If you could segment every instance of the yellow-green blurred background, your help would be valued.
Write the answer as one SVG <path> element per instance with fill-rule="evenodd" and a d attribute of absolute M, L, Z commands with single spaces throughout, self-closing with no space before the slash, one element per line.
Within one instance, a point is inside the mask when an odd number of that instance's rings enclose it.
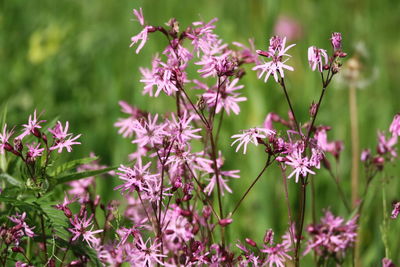
<path fill-rule="evenodd" d="M 96 0 L 0 0 L 0 104 L 2 108 L 7 104 L 9 124 L 22 123 L 34 109 L 45 110 L 45 117 L 49 120 L 58 115 L 62 121 L 69 120 L 73 133 L 82 133 L 82 146 L 76 147 L 73 156 L 87 156 L 91 151 L 100 156 L 103 164 L 116 165 L 124 161 L 135 146 L 118 135 L 113 124 L 121 115 L 117 101 L 122 100 L 152 112 L 164 112 L 172 109 L 165 95 L 156 99 L 142 96 L 139 66 L 150 66 L 151 57 L 165 47 L 166 41 L 158 34 L 153 34 L 139 55 L 135 55 L 135 49 L 129 49 L 130 37 L 139 33 L 140 27 L 132 13 L 132 9 L 142 7 L 147 23 L 160 26 L 174 16 L 183 28 L 195 21 L 219 18 L 216 31 L 226 42 L 238 41 L 245 43 L 253 37 L 257 48 L 264 49 L 279 20 L 289 18 L 297 24 L 298 30 L 290 42 L 298 44 L 290 52 L 290 62 L 296 71 L 287 74 L 287 84 L 299 121 L 308 121 L 308 107 L 312 100 L 317 100 L 320 90 L 320 76 L 311 72 L 307 64 L 307 47 L 313 45 L 328 49 L 330 33 L 334 31 L 343 32 L 344 50 L 352 57 L 357 57 L 361 64 L 360 88 L 357 92 L 358 110 L 361 147 L 375 148 L 377 129 L 387 130 L 395 113 L 400 111 L 400 37 L 400 2 L 396 0 L 335 1 L 307 0 L 300 1 L 256 0 L 196 0 L 120 0 L 116 1 Z M 227 169 L 241 169 L 241 179 L 231 183 L 236 194 L 225 198 L 226 206 L 231 208 L 261 169 L 265 157 L 260 149 L 252 148 L 245 156 L 231 148 L 229 137 L 242 129 L 261 125 L 267 113 L 274 111 L 286 117 L 287 106 L 279 87 L 271 80 L 267 85 L 256 78 L 256 74 L 249 69 L 242 82 L 245 86 L 243 93 L 249 101 L 241 104 L 241 115 L 225 117 L 220 147 L 225 155 Z M 281 235 L 287 226 L 287 216 L 281 179 L 277 168 L 271 168 L 262 179 L 237 214 L 229 231 L 231 241 L 248 237 L 260 242 L 266 228 L 272 228 Z M 345 149 L 337 167 L 346 195 L 350 198 L 350 158 L 351 154 L 348 97 L 348 83 L 334 83 L 327 92 L 317 123 L 333 126 L 328 137 L 345 141 Z M 384 253 L 379 227 L 382 222 L 381 180 L 383 176 L 392 177 L 388 192 L 388 202 L 400 198 L 398 167 L 387 168 L 373 184 L 367 203 L 365 216 L 362 220 L 364 226 L 362 251 L 364 266 L 378 266 Z M 329 208 L 338 215 L 347 216 L 334 183 L 325 170 L 321 170 L 315 178 L 317 213 L 321 216 L 323 208 Z M 390 221 L 391 258 L 400 261 L 398 235 L 400 221 Z M 117 182 L 111 178 L 102 182 L 101 194 L 107 199 L 117 196 L 111 189 Z M 297 198 L 295 182 L 289 180 L 292 205 L 296 211 Z M 311 222 L 309 205 L 305 223 Z"/>

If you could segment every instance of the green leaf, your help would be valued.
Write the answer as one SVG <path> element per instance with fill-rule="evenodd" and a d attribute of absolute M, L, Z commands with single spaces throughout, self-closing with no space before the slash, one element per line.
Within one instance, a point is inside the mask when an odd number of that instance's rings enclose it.
<path fill-rule="evenodd" d="M 6 173 L 1 173 L 0 175 L 0 179 L 6 180 L 8 183 L 14 186 L 21 188 L 23 188 L 24 184 L 19 180 L 17 178 L 13 177 L 10 175 Z"/>
<path fill-rule="evenodd" d="M 57 178 L 56 185 L 61 184 L 76 180 L 98 175 L 114 170 L 118 168 L 118 166 L 114 167 L 110 167 L 97 170 L 88 171 L 82 172 L 78 172 L 62 176 Z"/>
<path fill-rule="evenodd" d="M 43 212 L 48 219 L 50 223 L 50 224 L 57 236 L 65 240 L 69 240 L 71 234 L 66 230 L 69 226 L 69 225 L 63 212 L 54 208 L 54 205 L 59 204 L 55 202 L 51 203 L 45 202 L 46 203 L 41 203 L 39 202 L 40 207 Z"/>
<path fill-rule="evenodd" d="M 89 259 L 91 263 L 90 266 L 93 266 L 100 267 L 104 266 L 99 259 L 97 254 L 95 250 L 89 247 L 86 243 L 82 242 L 74 242 L 70 245 L 70 249 L 77 255 L 86 255 Z M 56 243 L 61 247 L 65 248 L 69 246 L 69 242 L 61 239 L 56 239 Z"/>
<path fill-rule="evenodd" d="M 93 161 L 99 159 L 96 157 L 85 157 L 87 158 L 83 158 L 75 160 L 70 161 L 63 164 L 57 167 L 53 170 L 49 172 L 50 175 L 55 177 L 69 170 L 73 169 L 78 166 L 83 164 L 87 164 Z"/>
<path fill-rule="evenodd" d="M 14 205 L 15 206 L 17 206 L 23 209 L 28 211 L 33 209 L 37 209 L 37 206 L 33 204 L 22 201 L 15 198 L 7 197 L 0 197 L 0 202 L 2 202 Z"/>

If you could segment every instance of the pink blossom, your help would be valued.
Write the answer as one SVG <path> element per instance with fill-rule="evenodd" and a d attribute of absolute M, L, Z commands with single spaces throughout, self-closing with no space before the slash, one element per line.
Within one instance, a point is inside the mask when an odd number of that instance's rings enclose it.
<path fill-rule="evenodd" d="M 313 250 L 320 256 L 327 258 L 332 257 L 339 260 L 344 258 L 346 250 L 350 247 L 353 246 L 357 235 L 357 225 L 356 223 L 358 216 L 357 216 L 345 223 L 343 218 L 334 216 L 330 211 L 326 211 L 324 216 L 321 220 L 321 224 L 312 225 L 308 226 L 307 230 L 311 236 L 304 254 L 306 254 Z"/>
<path fill-rule="evenodd" d="M 137 190 L 142 192 L 146 184 L 146 179 L 155 179 L 159 174 L 150 174 L 148 170 L 152 162 L 150 162 L 143 166 L 141 161 L 138 161 L 133 168 L 127 167 L 121 164 L 118 170 L 117 174 L 119 178 L 125 182 L 125 183 L 116 187 L 115 186 L 115 190 L 121 189 L 124 191 L 133 192 Z"/>
<path fill-rule="evenodd" d="M 35 236 L 33 229 L 36 227 L 30 227 L 25 221 L 26 216 L 26 212 L 24 212 L 21 214 L 15 213 L 17 214 L 7 218 L 11 221 L 16 224 L 18 228 L 20 228 L 19 232 L 21 237 L 25 235 L 32 238 L 33 237 Z"/>
<path fill-rule="evenodd" d="M 144 18 L 142 8 L 140 7 L 139 11 L 135 9 L 133 9 L 133 12 L 134 14 L 137 18 L 140 24 L 140 25 L 144 26 Z"/>
<path fill-rule="evenodd" d="M 293 171 L 288 177 L 289 180 L 293 175 L 297 175 L 296 176 L 295 182 L 297 183 L 300 175 L 304 177 L 308 174 L 307 173 L 315 175 L 315 172 L 310 169 L 311 165 L 312 167 L 312 162 L 309 161 L 307 157 L 303 157 L 302 154 L 302 150 L 298 149 L 294 151 L 293 151 L 290 155 L 286 157 L 288 161 L 285 162 L 285 164 L 292 166 L 293 170 Z"/>
<path fill-rule="evenodd" d="M 83 240 L 87 242 L 87 244 L 91 247 L 98 245 L 100 241 L 101 240 L 97 238 L 93 235 L 104 231 L 102 229 L 93 231 L 94 226 L 93 225 L 92 226 L 93 222 L 92 220 L 94 215 L 92 214 L 88 219 L 87 217 L 87 213 L 85 212 L 83 216 L 83 218 L 79 218 L 78 215 L 74 215 L 74 217 L 70 219 L 70 221 L 73 227 L 67 229 L 73 234 L 72 241 L 73 241 L 77 240 L 81 235 L 83 239 Z"/>
<path fill-rule="evenodd" d="M 235 150 L 237 153 L 240 149 L 242 145 L 244 148 L 243 154 L 245 154 L 247 149 L 247 144 L 252 143 L 257 146 L 258 146 L 258 140 L 256 139 L 262 139 L 274 134 L 275 134 L 275 132 L 271 130 L 263 128 L 259 128 L 255 127 L 247 130 L 242 130 L 243 134 L 237 134 L 230 137 L 237 139 L 230 145 L 232 146 L 236 143 L 238 142 L 239 144 Z"/>
<path fill-rule="evenodd" d="M 114 125 L 114 126 L 120 128 L 117 133 L 121 134 L 124 138 L 132 136 L 136 127 L 137 121 L 137 119 L 141 117 L 142 115 L 139 109 L 136 108 L 131 106 L 127 103 L 124 101 L 119 101 L 119 105 L 121 106 L 122 112 L 123 112 L 130 115 L 130 117 L 126 118 L 120 118 Z"/>
<path fill-rule="evenodd" d="M 230 52 L 228 51 L 223 54 L 218 56 L 212 55 L 204 55 L 201 59 L 201 61 L 194 63 L 197 65 L 203 65 L 202 69 L 198 70 L 202 77 L 206 78 L 210 76 L 216 77 L 217 75 L 218 77 L 225 76 L 232 76 L 235 69 L 236 69 L 237 65 L 230 57 Z"/>
<path fill-rule="evenodd" d="M 164 266 L 164 264 L 161 260 L 160 258 L 166 257 L 166 255 L 161 254 L 160 250 L 161 244 L 157 239 L 152 243 L 152 240 L 149 238 L 144 242 L 141 236 L 136 244 L 138 251 L 136 255 L 139 259 L 136 259 L 134 263 L 137 264 L 140 262 L 140 266 L 152 266 L 157 263 L 163 266 Z"/>
<path fill-rule="evenodd" d="M 388 258 L 383 258 L 382 261 L 382 267 L 396 267 L 396 265 Z"/>
<path fill-rule="evenodd" d="M 258 76 L 259 80 L 266 72 L 266 75 L 264 81 L 266 83 L 271 74 L 273 75 L 276 82 L 278 82 L 279 75 L 284 78 L 284 68 L 293 72 L 294 68 L 285 64 L 285 62 L 289 59 L 283 60 L 284 57 L 289 57 L 291 56 L 285 53 L 292 47 L 296 45 L 294 44 L 287 46 L 289 47 L 285 47 L 286 41 L 286 37 L 282 39 L 275 36 L 270 39 L 270 45 L 268 51 L 257 50 L 258 54 L 265 57 L 271 58 L 272 60 L 263 64 L 258 65 L 252 68 L 252 70 L 261 70 Z"/>
<path fill-rule="evenodd" d="M 210 107 L 213 107 L 217 103 L 215 112 L 218 113 L 223 109 L 225 110 L 228 115 L 229 115 L 231 111 L 237 115 L 239 114 L 240 110 L 238 103 L 248 100 L 246 97 L 240 97 L 240 93 L 234 92 L 241 89 L 245 86 L 241 85 L 235 86 L 240 79 L 237 78 L 228 83 L 228 81 L 221 86 L 219 94 L 216 88 L 212 90 L 212 89 L 203 94 L 203 98 Z M 217 96 L 218 96 L 218 100 L 216 101 Z"/>
<path fill-rule="evenodd" d="M 281 244 L 278 244 L 274 245 L 262 245 L 265 247 L 259 251 L 267 254 L 267 258 L 262 266 L 266 266 L 269 265 L 269 267 L 277 266 L 278 267 L 285 267 L 285 263 L 287 260 L 291 260 L 291 256 L 287 255 L 288 249 L 286 248 Z"/>
<path fill-rule="evenodd" d="M 393 136 L 387 139 L 384 133 L 382 132 L 378 132 L 378 143 L 377 150 L 380 155 L 384 155 L 385 154 L 389 156 L 391 160 L 397 157 L 397 154 L 395 145 L 397 144 L 398 140 L 398 139 L 397 135 L 393 135 Z"/>
<path fill-rule="evenodd" d="M 34 116 L 30 115 L 28 120 L 28 124 L 24 124 L 22 125 L 24 128 L 23 133 L 19 135 L 16 139 L 22 140 L 24 137 L 32 133 L 33 134 L 37 136 L 39 134 L 37 130 L 41 128 L 41 125 L 40 124 L 45 122 L 47 121 L 43 120 L 38 121 L 36 114 L 36 110 L 35 110 L 33 115 Z"/>
<path fill-rule="evenodd" d="M 41 156 L 44 150 L 44 148 L 40 148 L 41 143 L 36 144 L 32 143 L 33 144 L 27 144 L 28 151 L 27 152 L 27 157 L 30 161 L 34 161 L 37 157 Z"/>
<path fill-rule="evenodd" d="M 152 147 L 162 144 L 163 139 L 168 133 L 163 129 L 167 126 L 164 124 L 157 124 L 158 114 L 157 114 L 152 118 L 149 113 L 147 120 L 142 120 L 142 123 L 138 122 L 134 124 L 136 126 L 132 129 L 135 131 L 137 137 L 131 142 L 137 144 L 142 147 L 149 145 Z"/>
<path fill-rule="evenodd" d="M 5 124 L 3 128 L 3 132 L 1 133 L 0 134 L 0 154 L 4 154 L 4 152 L 6 148 L 6 146 L 11 147 L 11 146 L 8 142 L 10 137 L 12 136 L 14 132 L 13 130 L 7 131 L 7 124 Z"/>
<path fill-rule="evenodd" d="M 342 47 L 342 36 L 340 32 L 334 32 L 333 34 L 332 32 L 331 40 L 330 38 L 332 46 L 335 52 L 337 51 L 341 51 Z"/>
<path fill-rule="evenodd" d="M 318 47 L 313 46 L 308 48 L 308 61 L 312 71 L 315 71 L 318 67 L 318 71 L 321 72 L 323 71 L 323 67 L 328 61 L 328 57 L 326 51 L 327 50 L 316 48 Z M 325 63 L 324 62 L 322 61 L 325 61 Z"/>
<path fill-rule="evenodd" d="M 171 120 L 167 122 L 167 126 L 166 129 L 172 137 L 173 137 L 179 142 L 182 144 L 187 144 L 185 143 L 193 139 L 199 139 L 202 137 L 196 134 L 197 133 L 202 130 L 199 128 L 193 129 L 193 127 L 191 124 L 195 117 L 194 115 L 191 115 L 186 111 L 185 110 L 181 116 L 177 118 L 172 112 L 172 122 Z"/>
<path fill-rule="evenodd" d="M 67 120 L 66 124 L 64 129 L 62 125 L 62 124 L 59 120 L 54 127 L 55 128 L 49 130 L 53 135 L 54 141 L 54 145 L 49 149 L 52 150 L 59 150 L 56 152 L 61 153 L 64 147 L 68 152 L 72 152 L 72 145 L 81 144 L 80 142 L 76 142 L 75 140 L 79 138 L 82 134 L 76 135 L 78 136 L 73 137 L 72 133 L 68 133 L 69 123 Z"/>
<path fill-rule="evenodd" d="M 143 76 L 140 82 L 144 83 L 145 85 L 143 93 L 153 96 L 153 88 L 156 87 L 157 89 L 154 95 L 156 98 L 162 90 L 168 95 L 170 95 L 174 92 L 179 91 L 177 85 L 176 72 L 168 65 L 162 62 L 157 55 L 153 60 L 152 66 L 152 70 L 144 69 L 146 68 L 141 68 L 140 70 Z"/>
<path fill-rule="evenodd" d="M 393 206 L 393 211 L 392 209 L 391 217 L 392 219 L 396 219 L 398 216 L 400 212 L 400 202 L 396 202 Z"/>
<path fill-rule="evenodd" d="M 400 136 L 400 114 L 396 114 L 394 117 L 389 129 L 389 130 L 392 134 L 394 136 Z"/>

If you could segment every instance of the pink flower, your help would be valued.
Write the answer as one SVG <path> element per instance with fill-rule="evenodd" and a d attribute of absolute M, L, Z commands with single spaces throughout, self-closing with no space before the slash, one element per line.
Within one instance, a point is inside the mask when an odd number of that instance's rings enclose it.
<path fill-rule="evenodd" d="M 330 38 L 332 46 L 335 52 L 337 51 L 341 51 L 342 47 L 342 36 L 340 32 L 334 32 L 333 34 L 332 32 L 331 40 Z"/>
<path fill-rule="evenodd" d="M 308 58 L 309 64 L 313 72 L 314 71 L 318 68 L 318 71 L 321 72 L 323 71 L 323 67 L 328 61 L 328 57 L 326 51 L 327 50 L 316 48 L 318 47 L 313 46 L 308 48 Z M 325 63 L 324 62 L 322 61 L 325 61 Z"/>
<path fill-rule="evenodd" d="M 23 124 L 24 129 L 22 134 L 15 138 L 21 140 L 24 138 L 24 137 L 32 133 L 33 134 L 36 136 L 39 136 L 38 128 L 39 129 L 41 128 L 40 124 L 47 121 L 43 120 L 38 121 L 36 114 L 36 110 L 35 109 L 33 116 L 33 118 L 31 114 L 29 117 L 28 124 Z"/>
<path fill-rule="evenodd" d="M 237 134 L 230 137 L 232 138 L 236 138 L 236 139 L 231 145 L 232 147 L 235 143 L 239 142 L 239 144 L 236 149 L 235 151 L 238 152 L 242 145 L 244 148 L 243 154 L 245 154 L 249 143 L 252 143 L 257 146 L 258 146 L 258 140 L 256 139 L 262 139 L 267 137 L 268 136 L 275 134 L 275 132 L 271 130 L 263 128 L 259 128 L 255 127 L 248 130 L 242 130 L 243 134 Z"/>
<path fill-rule="evenodd" d="M 264 245 L 264 248 L 259 251 L 266 253 L 268 255 L 263 265 L 264 266 L 269 265 L 269 267 L 277 266 L 278 267 L 285 267 L 285 264 L 284 264 L 287 260 L 291 260 L 291 256 L 288 255 L 287 252 L 290 251 L 281 244 L 278 244 L 274 245 Z"/>
<path fill-rule="evenodd" d="M 398 140 L 397 134 L 387 139 L 384 133 L 382 132 L 378 132 L 378 145 L 377 150 L 380 155 L 388 154 L 387 155 L 391 158 L 389 159 L 393 159 L 397 157 L 397 154 L 395 145 L 397 144 Z"/>
<path fill-rule="evenodd" d="M 127 103 L 124 101 L 119 101 L 119 105 L 121 106 L 123 112 L 130 115 L 130 117 L 126 118 L 120 118 L 114 125 L 114 126 L 120 128 L 117 133 L 121 134 L 124 138 L 132 136 L 136 127 L 137 121 L 137 119 L 141 117 L 142 115 L 139 109 L 136 108 L 131 106 Z"/>
<path fill-rule="evenodd" d="M 218 56 L 210 55 L 204 55 L 201 59 L 201 61 L 194 63 L 197 65 L 203 65 L 202 69 L 198 70 L 202 77 L 206 78 L 210 76 L 216 77 L 216 76 L 220 77 L 225 75 L 226 76 L 232 76 L 235 69 L 236 69 L 237 65 L 229 56 L 230 55 L 230 51 Z"/>
<path fill-rule="evenodd" d="M 400 136 L 400 114 L 396 114 L 394 117 L 389 129 L 389 130 L 392 134 L 394 136 Z"/>
<path fill-rule="evenodd" d="M 139 258 L 135 260 L 135 263 L 141 263 L 141 266 L 153 266 L 157 263 L 163 266 L 164 266 L 164 263 L 159 259 L 163 257 L 167 257 L 167 256 L 160 253 L 161 242 L 158 242 L 158 240 L 154 240 L 153 244 L 150 238 L 148 238 L 145 243 L 141 237 L 140 238 L 136 244 L 136 245 L 138 249 L 138 253 L 135 255 Z"/>
<path fill-rule="evenodd" d="M 162 144 L 163 139 L 168 133 L 163 129 L 167 126 L 164 124 L 157 124 L 158 114 L 155 115 L 153 119 L 149 113 L 147 120 L 142 120 L 142 123 L 138 122 L 133 125 L 135 125 L 134 130 L 136 133 L 137 138 L 133 140 L 132 143 L 136 143 L 142 147 L 149 145 L 152 147 Z"/>
<path fill-rule="evenodd" d="M 156 98 L 162 90 L 168 95 L 170 95 L 174 92 L 179 91 L 177 85 L 176 72 L 168 65 L 162 62 L 158 56 L 155 56 L 152 63 L 152 70 L 147 69 L 143 68 L 139 68 L 143 76 L 140 82 L 144 83 L 145 85 L 143 93 L 153 96 L 153 88 L 156 87 L 157 89 L 154 95 Z"/>
<path fill-rule="evenodd" d="M 25 221 L 26 216 L 26 212 L 23 212 L 21 215 L 17 213 L 15 213 L 17 214 L 7 218 L 11 221 L 16 224 L 17 228 L 19 228 L 18 232 L 21 237 L 25 235 L 29 237 L 34 237 L 35 235 L 33 231 L 33 229 L 36 227 L 30 227 Z"/>
<path fill-rule="evenodd" d="M 382 267 L 396 267 L 396 265 L 392 262 L 393 261 L 387 258 L 383 258 L 382 261 Z"/>
<path fill-rule="evenodd" d="M 137 18 L 140 24 L 140 25 L 144 26 L 144 18 L 142 8 L 140 7 L 139 11 L 135 9 L 133 9 L 133 12 L 134 14 Z"/>
<path fill-rule="evenodd" d="M 153 27 L 149 26 L 145 26 L 144 25 L 144 19 L 142 10 L 141 7 L 139 11 L 138 12 L 135 8 L 133 11 L 134 14 L 138 20 L 141 26 L 144 26 L 144 28 L 143 29 L 140 33 L 135 36 L 131 37 L 131 43 L 130 47 L 131 47 L 140 41 L 141 41 L 139 45 L 136 50 L 136 54 L 138 54 L 143 47 L 147 41 L 148 38 L 147 38 L 149 31 L 154 31 Z"/>
<path fill-rule="evenodd" d="M 151 180 L 156 178 L 159 174 L 150 174 L 148 170 L 152 162 L 150 162 L 143 166 L 141 161 L 139 160 L 133 168 L 127 167 L 121 164 L 119 168 L 117 173 L 116 173 L 121 180 L 125 181 L 125 183 L 116 187 L 115 186 L 115 190 L 121 189 L 124 191 L 133 192 L 137 190 L 142 192 L 146 184 L 146 180 L 150 179 Z"/>
<path fill-rule="evenodd" d="M 180 118 L 177 118 L 172 112 L 172 121 L 167 122 L 167 129 L 166 129 L 172 137 L 176 139 L 179 143 L 184 144 L 193 139 L 199 139 L 202 137 L 194 133 L 200 132 L 202 130 L 199 128 L 193 129 L 193 127 L 191 124 L 192 121 L 195 117 L 195 115 L 191 115 L 186 111 L 184 111 L 184 112 Z"/>
<path fill-rule="evenodd" d="M 85 211 L 83 218 L 79 218 L 77 214 L 72 218 L 70 219 L 71 225 L 72 223 L 73 228 L 68 228 L 69 231 L 73 234 L 72 241 L 73 241 L 77 240 L 81 235 L 83 239 L 83 240 L 87 242 L 87 244 L 91 247 L 96 246 L 99 244 L 100 240 L 93 235 L 104 231 L 102 229 L 93 231 L 94 226 L 93 225 L 92 226 L 93 222 L 92 220 L 94 215 L 93 214 L 88 218 L 87 219 L 87 214 Z"/>
<path fill-rule="evenodd" d="M 35 144 L 27 144 L 28 151 L 27 152 L 27 159 L 30 161 L 34 161 L 37 157 L 41 156 L 43 151 L 44 151 L 44 148 L 39 148 L 41 144 L 39 142 L 35 147 Z"/>
<path fill-rule="evenodd" d="M 264 64 L 258 65 L 252 68 L 252 70 L 261 70 L 258 76 L 259 80 L 266 72 L 266 75 L 264 80 L 266 83 L 272 73 L 276 82 L 278 82 L 279 75 L 284 78 L 284 69 L 292 71 L 294 70 L 293 67 L 283 64 L 289 59 L 283 60 L 283 57 L 289 57 L 291 56 L 285 53 L 292 47 L 296 45 L 294 44 L 287 46 L 289 47 L 285 47 L 286 37 L 282 39 L 275 36 L 270 39 L 270 45 L 268 51 L 257 50 L 258 54 L 265 57 L 271 58 L 272 60 L 268 62 L 264 62 Z"/>
<path fill-rule="evenodd" d="M 245 86 L 241 85 L 237 86 L 236 85 L 240 78 L 237 78 L 228 83 L 228 81 L 221 86 L 219 94 L 218 93 L 217 88 L 210 90 L 203 94 L 203 98 L 210 107 L 213 107 L 217 103 L 215 112 L 218 113 L 223 109 L 225 110 L 228 115 L 229 115 L 231 111 L 237 115 L 239 114 L 240 110 L 238 103 L 248 100 L 246 97 L 240 97 L 240 93 L 234 92 L 241 89 Z M 218 100 L 216 101 L 217 96 L 218 96 Z"/>
<path fill-rule="evenodd" d="M 82 135 L 80 134 L 74 137 L 72 137 L 72 133 L 68 133 L 69 123 L 67 120 L 66 124 L 64 129 L 62 125 L 62 124 L 59 120 L 54 127 L 55 128 L 49 130 L 53 135 L 54 141 L 55 141 L 54 145 L 49 149 L 52 150 L 56 150 L 58 149 L 57 153 L 61 153 L 64 147 L 68 152 L 72 151 L 71 145 L 82 144 L 79 142 L 74 141 Z"/>
<path fill-rule="evenodd" d="M 400 202 L 396 202 L 394 205 L 391 215 L 392 220 L 393 219 L 396 219 L 398 216 L 400 212 Z"/>
<path fill-rule="evenodd" d="M 297 183 L 300 175 L 304 177 L 308 174 L 307 173 L 315 175 L 315 171 L 314 173 L 310 168 L 312 164 L 308 159 L 307 157 L 303 157 L 302 155 L 302 151 L 301 149 L 297 149 L 291 153 L 292 154 L 286 157 L 288 161 L 285 162 L 286 165 L 288 165 L 292 166 L 293 170 L 293 171 L 288 177 L 289 180 L 293 175 L 297 175 L 296 176 L 295 182 Z"/>
<path fill-rule="evenodd" d="M 321 220 L 321 224 L 311 225 L 307 229 L 312 238 L 308 242 L 305 254 L 309 253 L 313 249 L 317 255 L 325 258 L 332 257 L 337 260 L 344 259 L 346 250 L 350 247 L 353 246 L 357 235 L 357 225 L 356 223 L 358 216 L 357 216 L 345 223 L 343 218 L 334 216 L 330 211 L 326 211 L 324 216 Z"/>
<path fill-rule="evenodd" d="M 8 142 L 10 137 L 12 136 L 14 132 L 13 130 L 7 131 L 7 124 L 5 124 L 3 128 L 3 132 L 1 133 L 0 134 L 0 154 L 4 154 L 5 149 L 6 151 L 6 147 L 12 148 L 11 147 L 11 146 Z"/>

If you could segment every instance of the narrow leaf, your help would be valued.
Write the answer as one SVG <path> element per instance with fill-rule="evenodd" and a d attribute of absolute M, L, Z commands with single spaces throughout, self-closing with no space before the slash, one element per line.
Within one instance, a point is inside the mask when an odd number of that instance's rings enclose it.
<path fill-rule="evenodd" d="M 50 171 L 50 175 L 53 176 L 57 176 L 65 172 L 66 171 L 73 169 L 78 166 L 83 164 L 87 164 L 94 161 L 98 159 L 98 157 L 85 157 L 87 158 L 83 158 L 75 160 L 70 161 L 63 164 L 54 169 L 55 170 Z"/>
<path fill-rule="evenodd" d="M 63 176 L 57 178 L 57 180 L 56 184 L 62 184 L 68 182 L 85 178 L 102 174 L 114 170 L 118 168 L 118 166 L 114 167 L 110 167 L 97 170 L 88 171 L 82 172 L 78 172 L 70 174 Z"/>

